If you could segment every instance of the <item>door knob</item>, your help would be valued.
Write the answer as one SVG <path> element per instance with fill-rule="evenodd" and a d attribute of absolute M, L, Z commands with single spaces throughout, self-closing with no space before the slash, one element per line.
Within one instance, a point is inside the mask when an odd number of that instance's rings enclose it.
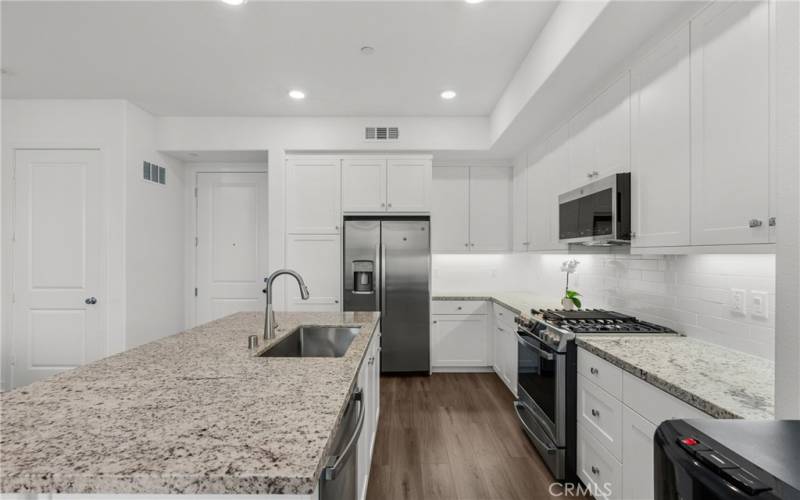
<path fill-rule="evenodd" d="M 90 297 L 85 299 L 85 304 L 89 305 L 93 305 L 97 303 L 97 299 L 94 297 Z"/>

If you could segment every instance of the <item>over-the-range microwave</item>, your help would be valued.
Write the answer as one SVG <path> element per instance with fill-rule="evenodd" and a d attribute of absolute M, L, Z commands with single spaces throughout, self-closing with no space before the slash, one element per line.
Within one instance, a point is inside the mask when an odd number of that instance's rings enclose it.
<path fill-rule="evenodd" d="M 603 178 L 563 194 L 559 195 L 559 242 L 589 245 L 604 245 L 629 244 L 631 236 L 631 186 L 630 173 L 620 173 Z"/>

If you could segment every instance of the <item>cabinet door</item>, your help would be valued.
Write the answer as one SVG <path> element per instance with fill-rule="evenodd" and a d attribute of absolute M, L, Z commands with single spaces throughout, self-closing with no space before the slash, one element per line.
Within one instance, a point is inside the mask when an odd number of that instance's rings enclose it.
<path fill-rule="evenodd" d="M 341 217 L 340 160 L 321 157 L 296 157 L 288 160 L 286 166 L 286 206 L 287 234 L 338 234 Z"/>
<path fill-rule="evenodd" d="M 495 325 L 493 330 L 491 333 L 493 347 L 492 348 L 492 353 L 493 361 L 492 366 L 495 373 L 502 379 L 504 379 L 505 363 L 505 351 L 503 345 L 503 331 L 501 326 Z"/>
<path fill-rule="evenodd" d="M 469 237 L 468 230 L 469 176 L 468 167 L 436 167 L 433 171 L 433 197 L 431 213 L 431 245 L 433 253 L 460 253 L 469 251 Z"/>
<path fill-rule="evenodd" d="M 431 161 L 424 159 L 409 160 L 397 159 L 389 159 L 387 163 L 387 211 L 392 212 L 429 212 L 431 204 L 431 184 L 432 176 Z"/>
<path fill-rule="evenodd" d="M 524 156 L 514 163 L 513 172 L 512 205 L 513 203 L 512 216 L 513 252 L 527 252 L 529 244 L 528 235 L 528 213 L 527 174 L 528 169 Z"/>
<path fill-rule="evenodd" d="M 287 267 L 296 270 L 303 278 L 308 288 L 310 296 L 308 300 L 302 300 L 296 283 L 287 280 L 286 288 L 288 309 L 296 311 L 323 311 L 336 312 L 340 310 L 341 278 L 341 253 L 340 234 L 324 235 L 287 235 Z"/>
<path fill-rule="evenodd" d="M 690 244 L 691 222 L 691 114 L 690 93 L 691 81 L 689 57 L 690 53 L 690 30 L 688 25 L 663 42 L 632 69 L 633 106 L 631 155 L 632 199 L 632 226 L 636 235 L 632 242 L 634 247 L 681 246 Z"/>
<path fill-rule="evenodd" d="M 570 184 L 569 170 L 568 127 L 564 126 L 549 138 L 545 146 L 544 154 L 536 164 L 529 166 L 528 177 L 528 225 L 529 249 L 533 251 L 558 251 L 567 249 L 567 244 L 559 243 L 558 229 L 559 217 L 558 195 L 571 189 Z"/>
<path fill-rule="evenodd" d="M 432 332 L 432 367 L 480 367 L 491 366 L 488 354 L 491 348 L 488 340 L 487 329 L 487 316 L 483 315 L 465 316 L 439 316 L 434 316 Z"/>
<path fill-rule="evenodd" d="M 362 390 L 362 403 L 365 412 L 365 419 L 357 445 L 356 468 L 356 498 L 362 500 L 366 498 L 367 485 L 371 463 L 370 446 L 371 448 L 371 432 L 369 414 L 369 409 L 372 404 L 371 375 L 371 370 L 372 366 L 368 362 L 370 354 L 368 351 L 365 359 L 362 364 L 358 374 L 357 387 Z"/>
<path fill-rule="evenodd" d="M 506 362 L 505 368 L 506 372 L 507 385 L 516 398 L 517 394 L 518 378 L 518 345 L 516 333 L 514 329 L 510 330 L 506 329 L 503 348 L 505 352 L 504 358 Z"/>
<path fill-rule="evenodd" d="M 629 408 L 623 405 L 623 441 L 622 498 L 647 500 L 654 498 L 654 435 L 657 427 Z"/>
<path fill-rule="evenodd" d="M 769 191 L 769 9 L 767 1 L 759 2 L 717 2 L 707 9 L 691 22 L 692 137 L 692 245 L 768 243 Z"/>
<path fill-rule="evenodd" d="M 572 118 L 568 125 L 569 134 L 568 151 L 569 184 L 567 190 L 573 189 L 594 180 L 595 165 L 594 130 L 594 108 L 592 101 Z"/>
<path fill-rule="evenodd" d="M 511 250 L 512 242 L 511 217 L 511 197 L 512 169 L 507 167 L 469 167 L 469 233 L 470 251 L 483 253 L 492 252 L 506 252 Z"/>
<path fill-rule="evenodd" d="M 594 100 L 593 107 L 594 124 L 592 126 L 592 137 L 595 159 L 592 181 L 616 173 L 630 171 L 630 79 L 627 72 Z"/>
<path fill-rule="evenodd" d="M 346 159 L 342 161 L 342 206 L 344 212 L 382 212 L 386 210 L 386 160 L 366 158 L 362 159 Z"/>

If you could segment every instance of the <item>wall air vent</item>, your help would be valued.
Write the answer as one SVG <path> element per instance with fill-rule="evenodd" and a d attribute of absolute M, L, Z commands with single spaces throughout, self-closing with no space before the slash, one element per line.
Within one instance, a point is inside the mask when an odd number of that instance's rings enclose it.
<path fill-rule="evenodd" d="M 370 142 L 396 141 L 399 140 L 399 127 L 365 127 L 364 140 Z"/>

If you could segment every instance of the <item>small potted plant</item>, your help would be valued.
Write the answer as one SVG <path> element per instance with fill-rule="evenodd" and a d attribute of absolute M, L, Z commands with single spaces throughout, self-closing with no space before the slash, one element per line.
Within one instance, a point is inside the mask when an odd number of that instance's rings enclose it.
<path fill-rule="evenodd" d="M 580 262 L 573 258 L 563 262 L 561 266 L 561 270 L 566 273 L 565 295 L 561 300 L 562 307 L 567 310 L 571 310 L 577 307 L 579 310 L 582 305 L 580 298 L 581 294 L 577 292 L 569 289 L 569 275 L 575 272 L 579 263 Z"/>

